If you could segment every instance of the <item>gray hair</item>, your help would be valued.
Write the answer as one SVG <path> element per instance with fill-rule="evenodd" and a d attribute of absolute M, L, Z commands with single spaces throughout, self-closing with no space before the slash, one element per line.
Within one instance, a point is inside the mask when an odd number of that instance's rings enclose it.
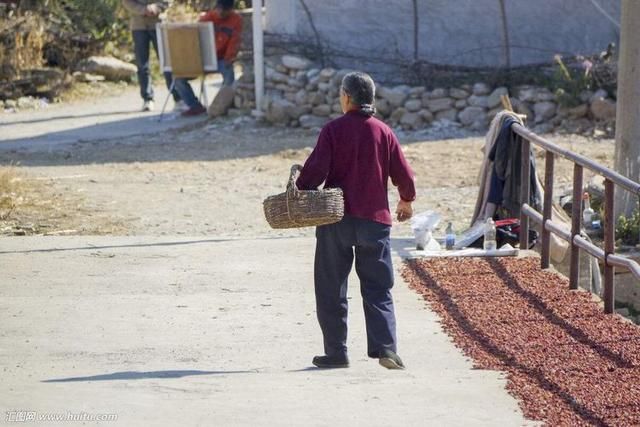
<path fill-rule="evenodd" d="M 342 89 L 351 99 L 353 104 L 358 106 L 361 113 L 368 116 L 372 116 L 375 114 L 376 110 L 374 106 L 375 98 L 375 84 L 373 80 L 368 74 L 361 72 L 351 72 L 344 76 L 341 83 Z"/>

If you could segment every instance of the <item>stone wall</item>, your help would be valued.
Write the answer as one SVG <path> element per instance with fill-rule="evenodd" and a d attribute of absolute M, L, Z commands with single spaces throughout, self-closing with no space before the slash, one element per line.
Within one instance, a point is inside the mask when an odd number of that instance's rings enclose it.
<path fill-rule="evenodd" d="M 571 108 L 560 106 L 556 99 L 556 95 L 546 88 L 529 86 L 508 87 L 491 87 L 484 83 L 479 82 L 473 85 L 430 89 L 403 85 L 391 87 L 378 86 L 376 96 L 377 115 L 392 126 L 408 130 L 416 130 L 427 127 L 435 121 L 450 121 L 473 130 L 484 130 L 498 111 L 502 110 L 500 95 L 508 94 L 516 111 L 527 115 L 529 125 L 537 134 L 562 129 L 575 133 L 592 133 L 596 124 L 609 124 L 615 119 L 616 105 L 605 91 L 592 92 L 586 91 L 580 95 L 581 103 Z M 265 110 L 267 122 L 295 127 L 315 128 L 340 115 L 339 90 L 341 79 L 349 70 L 324 69 L 316 68 L 312 62 L 299 56 L 284 55 L 266 58 L 265 74 L 266 100 Z M 250 67 L 245 67 L 246 73 L 238 80 L 235 102 L 236 109 L 255 109 L 254 86 Z"/>

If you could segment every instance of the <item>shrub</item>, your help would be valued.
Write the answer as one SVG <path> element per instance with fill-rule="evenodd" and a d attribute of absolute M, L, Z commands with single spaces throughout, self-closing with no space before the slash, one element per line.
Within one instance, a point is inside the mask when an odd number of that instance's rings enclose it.
<path fill-rule="evenodd" d="M 637 245 L 640 241 L 640 200 L 638 205 L 631 216 L 629 217 L 620 216 L 616 226 L 616 235 L 620 243 L 628 245 Z"/>

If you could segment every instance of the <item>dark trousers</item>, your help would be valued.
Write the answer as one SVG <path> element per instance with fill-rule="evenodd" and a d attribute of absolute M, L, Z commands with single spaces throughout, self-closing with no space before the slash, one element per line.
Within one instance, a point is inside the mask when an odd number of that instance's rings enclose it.
<path fill-rule="evenodd" d="M 201 105 L 199 100 L 195 95 L 192 88 L 189 83 L 189 79 L 181 78 L 176 78 L 175 85 L 175 89 L 178 93 L 180 97 L 191 109 Z M 226 62 L 222 59 L 218 59 L 218 71 L 223 75 L 223 86 L 231 86 L 235 80 L 233 65 Z"/>
<path fill-rule="evenodd" d="M 317 316 L 323 334 L 325 354 L 331 356 L 346 355 L 347 323 L 348 308 L 347 295 L 347 280 L 355 258 L 355 266 L 359 279 L 366 323 L 368 356 L 375 358 L 383 348 L 396 352 L 396 325 L 393 302 L 390 290 L 393 285 L 393 272 L 390 243 L 390 226 L 375 222 L 351 217 L 346 217 L 338 223 L 317 227 L 316 232 L 317 241 L 314 273 Z"/>
<path fill-rule="evenodd" d="M 134 49 L 137 66 L 137 74 L 140 87 L 140 94 L 144 101 L 154 100 L 154 93 L 150 75 L 150 45 L 152 45 L 157 55 L 158 51 L 157 36 L 155 30 L 133 30 L 132 34 L 134 45 Z M 165 71 L 164 76 L 167 88 L 170 88 L 172 79 L 171 73 Z M 172 94 L 175 101 L 181 99 L 175 89 Z"/>

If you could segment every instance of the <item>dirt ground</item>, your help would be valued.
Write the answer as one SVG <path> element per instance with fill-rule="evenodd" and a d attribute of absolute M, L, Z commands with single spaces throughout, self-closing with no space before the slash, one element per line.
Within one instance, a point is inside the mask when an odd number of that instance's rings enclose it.
<path fill-rule="evenodd" d="M 24 149 L 0 152 L 0 165 L 13 165 L 12 180 L 20 184 L 14 209 L 0 208 L 0 235 L 29 234 L 138 235 L 294 236 L 313 234 L 313 229 L 274 231 L 269 228 L 262 214 L 262 199 L 283 191 L 291 164 L 303 162 L 316 142 L 317 132 L 267 126 L 250 118 L 240 117 L 195 124 L 186 129 L 135 136 L 124 139 L 83 142 L 35 152 Z M 468 225 L 477 194 L 477 176 L 482 156 L 483 136 L 443 131 L 435 134 L 399 133 L 406 156 L 416 173 L 418 192 L 415 211 L 436 210 L 442 215 L 441 229 L 451 220 L 456 230 L 463 230 Z M 613 163 L 613 140 L 594 140 L 579 136 L 547 135 L 551 140 L 608 165 Z M 557 192 L 569 191 L 573 165 L 566 161 L 558 161 L 556 174 Z M 393 231 L 398 235 L 408 235 L 412 232 L 407 224 L 401 224 Z M 397 200 L 397 193 L 391 189 L 390 196 L 392 211 Z M 543 155 L 538 153 L 538 168 L 543 169 Z"/>

